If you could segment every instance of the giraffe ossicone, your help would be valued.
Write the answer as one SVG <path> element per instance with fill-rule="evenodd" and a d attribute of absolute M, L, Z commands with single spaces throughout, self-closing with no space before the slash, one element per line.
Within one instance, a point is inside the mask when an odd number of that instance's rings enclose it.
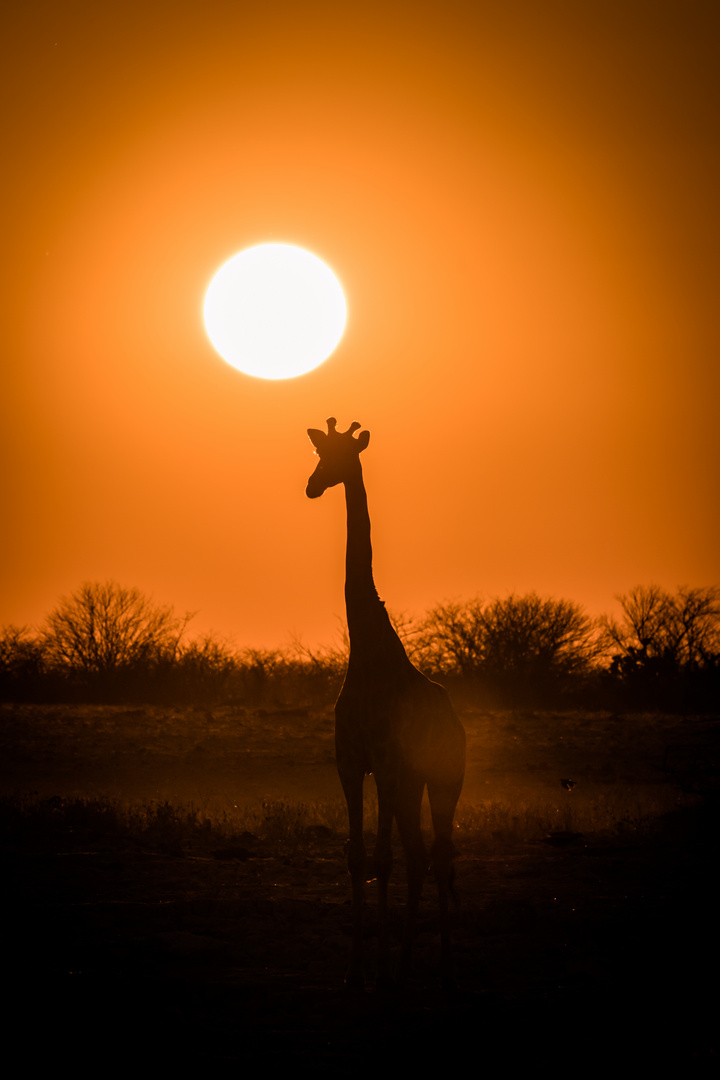
<path fill-rule="evenodd" d="M 437 882 L 440 914 L 442 979 L 447 985 L 453 982 L 448 903 L 456 851 L 452 840 L 453 820 L 465 773 L 465 733 L 444 688 L 428 679 L 411 663 L 374 586 L 369 515 L 360 459 L 371 435 L 354 420 L 346 432 L 338 432 L 336 419 L 327 419 L 327 431 L 307 429 L 320 461 L 305 487 L 309 498 L 318 498 L 329 487 L 344 484 L 347 518 L 345 595 L 350 649 L 347 672 L 335 709 L 336 764 L 349 811 L 348 867 L 353 888 L 353 928 L 350 963 L 346 983 L 357 987 L 364 983 L 362 910 L 367 861 L 363 835 L 363 777 L 372 772 L 378 792 L 378 833 L 373 855 L 373 873 L 377 877 L 379 930 L 378 984 L 390 982 L 387 892 L 392 860 L 391 835 L 395 820 L 407 860 L 408 896 L 407 915 L 400 959 L 400 979 L 408 974 L 418 906 L 428 861 L 420 825 L 421 803 L 427 787 L 435 838 L 429 854 Z"/>

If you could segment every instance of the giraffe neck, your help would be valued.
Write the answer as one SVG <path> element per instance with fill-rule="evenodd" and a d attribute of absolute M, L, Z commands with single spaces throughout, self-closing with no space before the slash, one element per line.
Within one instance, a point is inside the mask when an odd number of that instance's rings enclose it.
<path fill-rule="evenodd" d="M 379 599 L 375 588 L 372 571 L 372 557 L 371 530 L 367 499 L 361 468 L 358 462 L 357 473 L 344 481 L 347 517 L 346 576 L 345 592 L 349 615 L 351 610 Z"/>
<path fill-rule="evenodd" d="M 357 472 L 344 481 L 347 513 L 347 535 L 345 596 L 350 647 L 351 665 L 367 661 L 376 668 L 382 656 L 381 667 L 396 660 L 409 665 L 405 651 L 388 617 L 384 602 L 379 597 L 373 580 L 371 533 L 367 497 L 359 461 Z"/>

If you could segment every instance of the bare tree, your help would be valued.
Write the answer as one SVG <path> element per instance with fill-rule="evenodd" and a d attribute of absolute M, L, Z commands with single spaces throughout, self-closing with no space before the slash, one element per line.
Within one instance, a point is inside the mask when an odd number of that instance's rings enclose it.
<path fill-rule="evenodd" d="M 656 585 L 636 586 L 627 593 L 617 597 L 622 609 L 623 614 L 621 622 L 602 615 L 600 622 L 603 637 L 608 647 L 618 649 L 622 652 L 627 652 L 631 649 L 639 649 L 650 655 L 658 655 L 662 653 L 667 644 L 667 636 L 672 610 L 672 600 L 668 593 Z"/>
<path fill-rule="evenodd" d="M 675 597 L 674 612 L 675 635 L 678 642 L 678 651 L 683 663 L 688 667 L 692 668 L 716 662 L 720 654 L 720 589 L 713 587 L 696 588 L 680 587 Z"/>
<path fill-rule="evenodd" d="M 693 588 L 682 586 L 673 595 L 656 585 L 636 587 L 617 598 L 622 610 L 622 618 L 618 620 L 603 616 L 600 621 L 604 643 L 617 656 L 639 664 L 662 661 L 666 666 L 681 669 L 693 669 L 715 661 L 720 651 L 720 589 L 714 586 Z"/>
<path fill-rule="evenodd" d="M 112 581 L 102 583 L 84 583 L 70 596 L 62 598 L 54 611 L 47 617 L 43 640 L 48 659 L 53 666 L 77 672 L 87 677 L 104 676 L 161 659 L 174 660 L 177 655 L 181 637 L 192 615 L 176 616 L 172 607 L 159 607 L 137 589 L 124 588 Z"/>

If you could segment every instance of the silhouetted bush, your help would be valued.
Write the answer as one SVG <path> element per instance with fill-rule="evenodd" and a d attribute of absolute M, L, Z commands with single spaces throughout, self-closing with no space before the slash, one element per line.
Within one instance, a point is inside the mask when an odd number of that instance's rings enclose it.
<path fill-rule="evenodd" d="M 103 583 L 84 583 L 70 596 L 62 597 L 57 607 L 48 615 L 42 641 L 47 664 L 61 671 L 70 672 L 90 686 L 105 688 L 111 692 L 114 686 L 124 681 L 137 669 L 147 669 L 164 661 L 172 663 L 177 657 L 180 641 L 191 615 L 177 617 L 171 607 L 159 607 L 137 589 L 127 589 L 110 581 Z"/>
<path fill-rule="evenodd" d="M 619 598 L 622 617 L 593 620 L 571 601 L 529 595 L 439 604 L 420 619 L 401 617 L 392 619 L 410 657 L 426 674 L 440 679 L 455 696 L 493 707 L 573 707 L 707 711 L 720 706 L 720 591 L 716 588 L 681 588 L 673 595 L 655 586 L 639 586 Z M 296 639 L 287 649 L 236 649 L 210 635 L 183 641 L 190 616 L 177 617 L 171 607 L 157 607 L 137 590 L 109 584 L 85 584 L 58 604 L 39 633 L 11 626 L 0 631 L 0 698 L 11 701 L 172 704 L 212 704 L 229 701 L 252 706 L 328 707 L 335 701 L 343 681 L 348 654 L 347 634 L 338 647 L 311 650 Z"/>
<path fill-rule="evenodd" d="M 440 675 L 460 676 L 464 682 L 472 682 L 489 702 L 501 705 L 558 704 L 562 698 L 581 691 L 600 655 L 596 623 L 571 601 L 540 597 L 532 593 L 522 596 L 512 595 L 487 602 L 479 600 L 442 604 L 430 610 L 420 625 L 412 647 L 414 657 L 421 666 Z"/>
<path fill-rule="evenodd" d="M 42 642 L 32 635 L 28 627 L 16 627 L 11 625 L 0 629 L 0 695 L 7 700 L 21 700 L 32 699 L 33 689 L 38 687 L 48 677 L 45 651 Z"/>
<path fill-rule="evenodd" d="M 626 706 L 660 708 L 668 710 L 704 711 L 717 708 L 720 703 L 720 591 L 716 587 L 680 588 L 673 595 L 655 585 L 637 587 L 617 598 L 623 611 L 620 620 L 602 617 L 600 623 L 604 646 L 613 655 L 603 680 L 606 691 Z"/>

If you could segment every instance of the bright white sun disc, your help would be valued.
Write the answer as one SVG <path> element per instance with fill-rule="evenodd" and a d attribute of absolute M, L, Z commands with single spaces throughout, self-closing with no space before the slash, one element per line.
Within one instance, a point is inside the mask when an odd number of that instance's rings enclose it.
<path fill-rule="evenodd" d="M 240 252 L 222 266 L 211 281 L 204 301 L 204 322 L 210 340 L 217 351 L 227 362 L 247 374 L 269 379 L 291 378 L 311 370 L 327 358 L 337 345 L 344 330 L 347 312 L 345 298 L 336 276 L 319 258 L 300 248 L 284 244 L 264 244 Z"/>

